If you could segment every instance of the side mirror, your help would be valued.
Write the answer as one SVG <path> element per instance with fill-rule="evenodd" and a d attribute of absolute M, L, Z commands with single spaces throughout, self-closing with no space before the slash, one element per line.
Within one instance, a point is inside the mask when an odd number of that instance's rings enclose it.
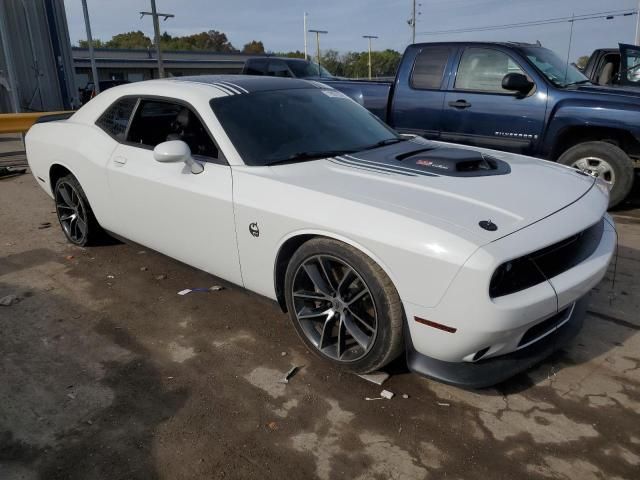
<path fill-rule="evenodd" d="M 172 163 L 183 162 L 189 166 L 193 174 L 198 174 L 204 172 L 204 167 L 199 163 L 193 160 L 189 146 L 184 142 L 180 140 L 172 140 L 157 144 L 153 151 L 154 159 L 159 162 L 164 163 Z"/>
<path fill-rule="evenodd" d="M 517 92 L 523 95 L 529 93 L 535 84 L 529 80 L 526 76 L 520 73 L 509 73 L 503 77 L 502 84 L 502 88 L 506 90 L 513 91 Z"/>

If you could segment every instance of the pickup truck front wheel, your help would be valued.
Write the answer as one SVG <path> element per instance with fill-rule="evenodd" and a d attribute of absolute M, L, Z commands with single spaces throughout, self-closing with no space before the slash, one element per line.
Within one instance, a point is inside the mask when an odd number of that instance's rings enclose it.
<path fill-rule="evenodd" d="M 559 163 L 573 167 L 600 178 L 609 184 L 610 190 L 609 208 L 614 207 L 624 200 L 632 189 L 634 174 L 634 166 L 632 161 L 624 151 L 615 145 L 601 141 L 580 143 L 570 148 L 562 154 L 558 160 Z"/>

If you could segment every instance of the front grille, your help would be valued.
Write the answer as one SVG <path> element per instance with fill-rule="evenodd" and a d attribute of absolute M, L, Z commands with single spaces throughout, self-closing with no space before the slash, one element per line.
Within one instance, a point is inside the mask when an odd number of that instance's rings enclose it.
<path fill-rule="evenodd" d="M 604 230 L 604 217 L 598 223 L 578 233 L 549 246 L 519 258 L 504 263 L 497 268 L 492 277 L 489 290 L 491 298 L 495 298 L 517 292 L 544 282 L 572 268 L 587 259 L 595 250 L 599 244 Z"/>
<path fill-rule="evenodd" d="M 562 310 L 551 317 L 535 325 L 525 332 L 518 345 L 518 347 L 526 345 L 538 339 L 548 333 L 559 325 L 565 321 L 573 305 Z"/>

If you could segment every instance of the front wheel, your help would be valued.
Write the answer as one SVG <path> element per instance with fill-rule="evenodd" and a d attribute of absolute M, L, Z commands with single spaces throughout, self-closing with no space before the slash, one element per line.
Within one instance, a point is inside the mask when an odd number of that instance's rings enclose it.
<path fill-rule="evenodd" d="M 615 145 L 601 141 L 580 143 L 570 148 L 561 155 L 557 162 L 586 172 L 603 180 L 609 185 L 610 192 L 609 207 L 611 208 L 617 205 L 625 199 L 632 189 L 634 174 L 634 166 L 632 161 L 624 151 Z"/>
<path fill-rule="evenodd" d="M 397 357 L 403 351 L 402 330 L 403 314 L 399 296 L 391 281 L 381 268 L 369 258 L 351 246 L 331 239 L 317 238 L 304 243 L 294 254 L 288 266 L 285 278 L 285 292 L 288 311 L 294 327 L 305 344 L 319 356 L 356 373 L 365 373 L 375 371 Z"/>

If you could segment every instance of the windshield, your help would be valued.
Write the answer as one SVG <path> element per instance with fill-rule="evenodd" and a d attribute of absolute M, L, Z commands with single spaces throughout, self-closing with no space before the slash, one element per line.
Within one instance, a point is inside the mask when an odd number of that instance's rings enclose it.
<path fill-rule="evenodd" d="M 286 62 L 290 69 L 294 74 L 296 78 L 317 77 L 332 77 L 333 75 L 323 67 L 318 65 L 319 64 L 311 62 L 296 60 L 288 60 Z"/>
<path fill-rule="evenodd" d="M 588 78 L 572 65 L 568 64 L 552 51 L 545 48 L 537 47 L 526 47 L 521 49 L 526 56 L 538 69 L 542 73 L 553 83 L 558 86 L 563 87 L 574 84 L 589 83 Z"/>
<path fill-rule="evenodd" d="M 370 148 L 379 143 L 400 138 L 397 134 L 367 110 L 341 93 L 331 89 L 305 88 L 299 89 L 269 91 L 215 98 L 209 103 L 228 136 L 247 165 L 262 166 L 283 162 L 326 157 Z"/>

